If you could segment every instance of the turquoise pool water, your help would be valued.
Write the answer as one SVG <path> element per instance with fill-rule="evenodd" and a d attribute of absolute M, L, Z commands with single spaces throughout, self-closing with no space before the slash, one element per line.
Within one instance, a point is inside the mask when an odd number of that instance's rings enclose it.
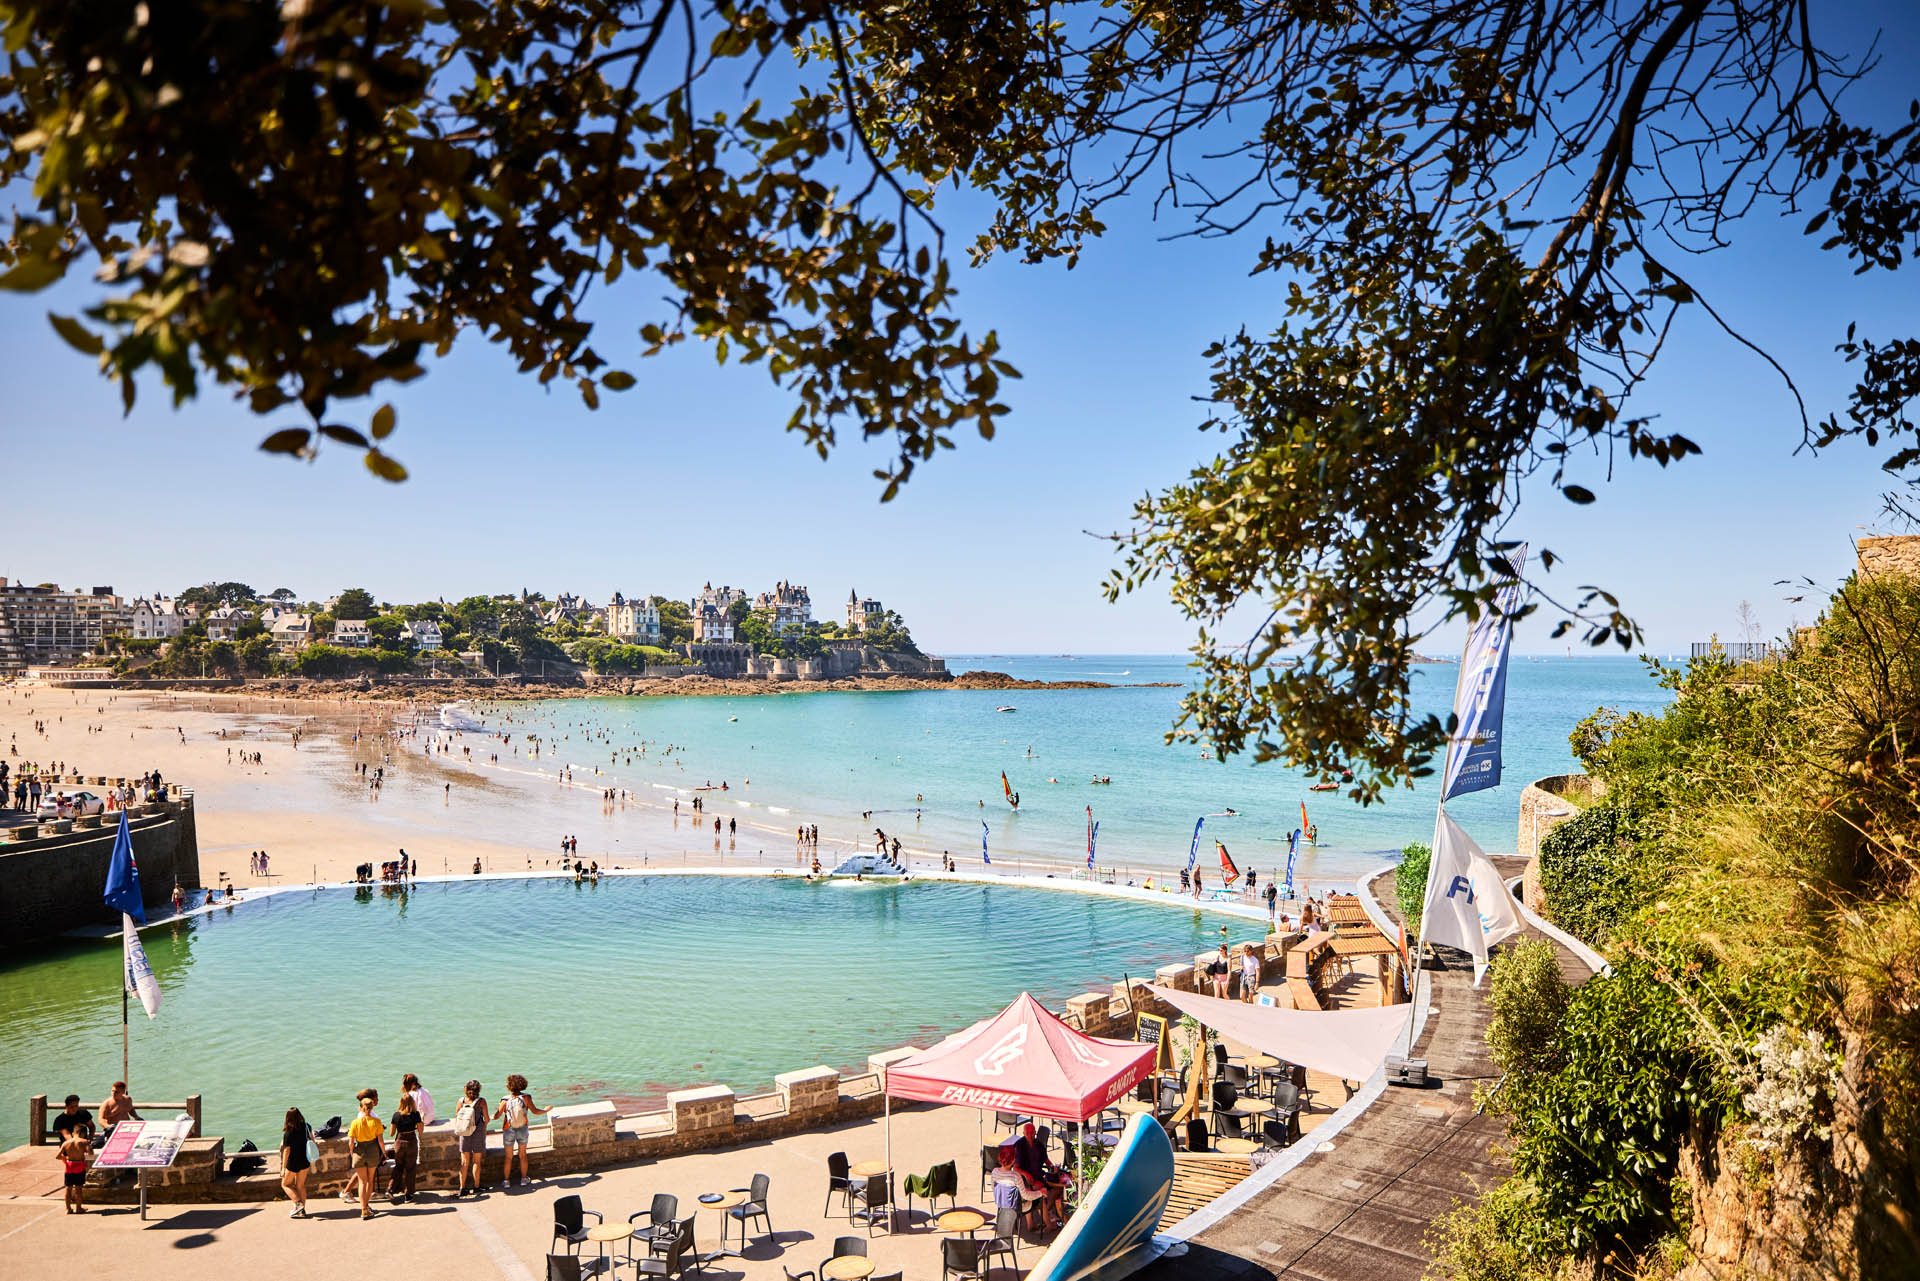
<path fill-rule="evenodd" d="M 744 1095 L 769 1090 L 775 1073 L 819 1063 L 856 1068 L 874 1051 L 939 1037 L 999 1008 L 1024 988 L 1049 1003 L 1212 947 L 1223 924 L 1234 941 L 1264 934 L 1259 923 L 1225 915 L 1045 889 L 921 881 L 901 886 L 806 884 L 799 879 L 662 876 L 605 878 L 596 886 L 553 879 L 426 883 L 404 894 L 342 889 L 276 896 L 141 935 L 164 991 L 164 1006 L 151 1022 L 134 1005 L 130 1078 L 137 1097 L 204 1096 L 206 1131 L 271 1146 L 288 1105 L 315 1121 L 352 1112 L 354 1092 L 373 1084 L 390 1100 L 404 1071 L 416 1071 L 440 1100 L 474 1076 L 495 1096 L 509 1071 L 526 1074 L 541 1105 L 606 1097 L 630 1104 L 688 1085 L 722 1081 Z M 24 1142 L 26 1096 L 76 1090 L 93 1106 L 120 1071 L 119 943 L 115 940 L 0 963 L 0 1097 L 9 1098 L 0 1146 Z"/>

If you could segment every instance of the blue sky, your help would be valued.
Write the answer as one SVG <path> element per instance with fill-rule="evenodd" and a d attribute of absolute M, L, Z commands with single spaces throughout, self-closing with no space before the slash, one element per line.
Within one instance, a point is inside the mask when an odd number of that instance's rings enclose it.
<path fill-rule="evenodd" d="M 570 392 L 545 392 L 495 349 L 474 341 L 394 398 L 401 426 L 391 443 L 414 477 L 398 488 L 372 479 L 351 450 L 330 451 L 311 467 L 260 454 L 253 447 L 273 426 L 212 395 L 175 412 L 155 384 L 123 420 L 117 391 L 47 329 L 44 312 L 76 310 L 89 295 L 70 287 L 4 302 L 9 349 L 0 434 L 7 497 L 0 575 L 149 593 L 227 577 L 316 597 L 356 584 L 392 600 L 504 590 L 686 594 L 708 579 L 760 589 L 781 577 L 810 586 L 817 615 L 833 615 L 852 587 L 903 612 L 923 645 L 936 651 L 1164 651 L 1184 648 L 1192 632 L 1156 587 L 1109 607 L 1098 586 L 1115 562 L 1111 545 L 1085 534 L 1122 527 L 1136 497 L 1179 478 L 1220 439 L 1200 436 L 1206 345 L 1243 324 L 1258 332 L 1276 319 L 1282 284 L 1245 275 L 1253 243 L 1161 239 L 1179 223 L 1150 224 L 1134 209 L 1072 271 L 1002 262 L 961 274 L 960 312 L 974 332 L 994 328 L 1025 378 L 1004 391 L 1014 410 L 992 443 L 971 439 L 921 469 L 895 502 L 881 506 L 871 473 L 885 449 L 848 442 L 824 463 L 781 430 L 791 406 L 757 368 L 717 367 L 704 346 L 625 362 L 640 385 L 590 414 Z M 1581 509 L 1537 486 L 1524 497 L 1512 532 L 1565 558 L 1550 580 L 1566 596 L 1588 581 L 1607 585 L 1638 615 L 1656 653 L 1734 630 L 1737 603 L 1748 599 L 1769 635 L 1813 613 L 1775 580 L 1807 577 L 1831 586 L 1851 568 L 1853 539 L 1875 520 L 1884 483 L 1875 453 L 1856 443 L 1798 458 L 1799 422 L 1778 378 L 1697 314 L 1675 334 L 1639 404 L 1706 451 L 1670 469 L 1582 460 L 1571 469 L 1601 500 Z M 1861 278 L 1798 234 L 1803 221 L 1763 209 L 1741 226 L 1737 249 L 1690 263 L 1693 283 L 1789 367 L 1816 415 L 1839 405 L 1849 384 L 1834 347 L 1851 320 L 1878 337 L 1912 333 L 1914 281 L 1878 274 Z M 620 351 L 643 295 L 603 296 L 601 352 Z M 1884 66 L 1913 66 L 1920 42 L 1910 30 L 1891 34 Z M 1558 652 L 1544 624 L 1521 631 L 1520 649 Z M 952 208 L 948 228 L 964 241 L 967 210 Z"/>

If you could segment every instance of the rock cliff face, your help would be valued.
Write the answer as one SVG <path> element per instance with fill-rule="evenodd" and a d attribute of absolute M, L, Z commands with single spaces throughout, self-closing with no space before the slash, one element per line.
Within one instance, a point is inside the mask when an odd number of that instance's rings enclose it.
<path fill-rule="evenodd" d="M 1675 1274 L 1676 1281 L 1726 1281 L 1730 1278 L 1780 1278 L 1792 1281 L 1831 1281 L 1835 1278 L 1873 1279 L 1920 1276 L 1920 1193 L 1909 1158 L 1891 1145 L 1863 1037 L 1843 1033 L 1843 1060 L 1816 1119 L 1828 1128 L 1827 1137 L 1813 1135 L 1767 1159 L 1738 1134 L 1723 1134 L 1710 1142 L 1698 1135 L 1681 1150 L 1677 1176 L 1691 1196 L 1687 1257 Z"/>

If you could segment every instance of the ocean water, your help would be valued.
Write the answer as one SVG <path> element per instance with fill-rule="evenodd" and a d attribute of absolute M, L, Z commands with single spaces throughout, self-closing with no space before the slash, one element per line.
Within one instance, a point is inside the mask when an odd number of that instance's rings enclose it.
<path fill-rule="evenodd" d="M 628 1106 L 688 1085 L 723 1082 L 742 1094 L 768 1091 L 775 1073 L 822 1063 L 863 1070 L 867 1054 L 910 1042 L 924 1045 L 1002 1007 L 1024 988 L 1057 1009 L 1067 997 L 1212 948 L 1224 924 L 1235 942 L 1263 935 L 1262 923 L 1194 909 L 1014 886 L 918 881 L 905 885 L 697 876 L 605 877 L 596 885 L 546 878 L 425 883 L 404 894 L 345 889 L 279 894 L 141 934 L 165 996 L 158 1019 L 133 1009 L 131 1076 L 142 1098 L 204 1094 L 206 1132 L 274 1147 L 285 1108 L 298 1105 L 312 1123 L 353 1112 L 354 1092 L 373 1084 L 390 1105 L 403 1072 L 416 1071 L 446 1108 L 470 1076 L 496 1098 L 509 1071 L 526 1074 L 541 1105 L 610 1097 Z M 77 1091 L 93 1106 L 120 1069 L 119 941 L 0 959 L 0 1092 L 19 1103 L 32 1093 Z M 0 1113 L 0 1148 L 25 1141 L 24 1107 Z"/>
<path fill-rule="evenodd" d="M 949 659 L 952 670 L 999 670 L 1025 679 L 1099 679 L 1128 687 L 1098 690 L 827 692 L 751 696 L 572 700 L 482 707 L 490 727 L 547 740 L 539 767 L 570 762 L 576 775 L 598 767 L 603 781 L 663 804 L 691 799 L 697 786 L 728 784 L 726 792 L 704 792 L 709 813 L 738 820 L 744 848 L 764 842 L 771 860 L 792 852 L 795 825 L 819 823 L 830 859 L 881 829 L 924 854 L 979 860 L 984 822 L 989 854 L 997 865 L 1027 859 L 1084 864 L 1089 815 L 1099 822 L 1096 862 L 1137 878 L 1186 866 L 1197 818 L 1234 808 L 1239 816 L 1207 820 L 1199 866 L 1216 873 L 1215 838 L 1225 843 L 1236 862 L 1268 879 L 1284 870 L 1288 834 L 1301 825 L 1301 805 L 1319 830 L 1320 845 L 1302 850 L 1295 883 L 1317 889 L 1346 886 L 1407 843 L 1431 839 L 1437 780 L 1364 807 L 1337 793 L 1312 793 L 1306 774 L 1242 759 L 1204 759 L 1199 745 L 1165 743 L 1182 690 L 1130 682 L 1183 682 L 1191 675 L 1181 656 L 1048 656 L 964 655 Z M 1514 848 L 1519 791 L 1534 778 L 1579 768 L 1566 742 L 1573 725 L 1601 705 L 1652 712 L 1670 701 L 1638 658 L 1513 658 L 1509 671 L 1502 787 L 1456 799 L 1449 811 L 1492 853 Z M 1450 706 L 1457 667 L 1442 662 L 1416 670 L 1414 706 L 1444 716 Z M 1002 798 L 1001 771 L 1021 798 L 1016 812 Z M 581 849 L 635 853 L 631 846 L 594 845 L 590 834 Z"/>

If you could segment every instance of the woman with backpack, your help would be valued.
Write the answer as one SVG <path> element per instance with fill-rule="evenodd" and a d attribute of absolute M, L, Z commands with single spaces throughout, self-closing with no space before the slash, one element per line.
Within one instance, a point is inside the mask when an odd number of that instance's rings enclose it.
<path fill-rule="evenodd" d="M 476 1195 L 482 1190 L 482 1170 L 486 1147 L 487 1127 L 491 1117 L 486 1100 L 481 1097 L 481 1083 L 477 1080 L 470 1080 L 465 1084 L 463 1097 L 457 1107 L 453 1121 L 460 1161 L 458 1197 L 468 1195 L 470 1180 L 472 1193 Z"/>
<path fill-rule="evenodd" d="M 537 1107 L 526 1093 L 528 1083 L 523 1074 L 510 1074 L 507 1080 L 508 1093 L 501 1100 L 498 1114 L 502 1121 L 504 1145 L 503 1179 L 505 1186 L 513 1186 L 512 1168 L 516 1145 L 519 1153 L 522 1185 L 529 1184 L 528 1147 L 530 1115 L 543 1114 L 548 1110 Z"/>
<path fill-rule="evenodd" d="M 311 1163 L 309 1151 L 313 1142 L 311 1129 L 298 1107 L 288 1108 L 283 1125 L 283 1136 L 280 1154 L 283 1171 L 281 1183 L 293 1204 L 291 1218 L 307 1218 L 307 1181 Z"/>

